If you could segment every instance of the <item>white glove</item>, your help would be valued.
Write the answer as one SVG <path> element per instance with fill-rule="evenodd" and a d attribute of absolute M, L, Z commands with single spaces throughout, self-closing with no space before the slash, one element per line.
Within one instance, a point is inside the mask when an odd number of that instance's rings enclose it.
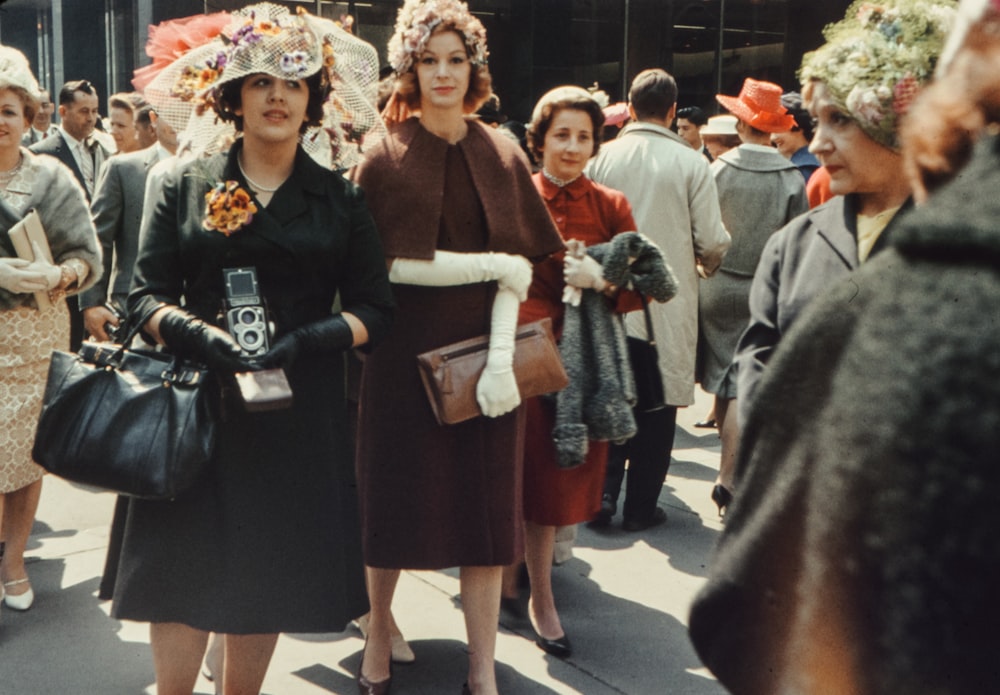
<path fill-rule="evenodd" d="M 0 288 L 15 294 L 24 294 L 45 291 L 49 288 L 45 274 L 32 267 L 31 263 L 24 259 L 3 257 L 0 260 Z"/>
<path fill-rule="evenodd" d="M 608 283 L 603 276 L 603 267 L 597 260 L 587 254 L 579 258 L 567 254 L 564 261 L 564 279 L 567 285 L 582 289 L 593 289 L 599 293 L 606 288 Z"/>
<path fill-rule="evenodd" d="M 390 282 L 426 286 L 451 286 L 496 281 L 501 289 L 511 289 L 521 302 L 527 298 L 527 291 L 532 279 L 532 265 L 522 256 L 503 253 L 460 253 L 437 250 L 432 261 L 402 258 L 395 258 L 389 271 Z"/>
<path fill-rule="evenodd" d="M 500 288 L 495 296 L 491 316 L 491 327 L 486 365 L 477 385 L 476 391 L 477 401 L 484 415 L 488 417 L 498 417 L 513 410 L 522 402 L 512 367 L 513 362 L 516 327 L 520 301 L 512 289 Z"/>
<path fill-rule="evenodd" d="M 62 271 L 60 267 L 48 261 L 41 248 L 37 242 L 32 242 L 32 247 L 34 255 L 34 259 L 27 268 L 44 275 L 47 285 L 46 290 L 55 290 L 59 285 L 62 279 Z"/>

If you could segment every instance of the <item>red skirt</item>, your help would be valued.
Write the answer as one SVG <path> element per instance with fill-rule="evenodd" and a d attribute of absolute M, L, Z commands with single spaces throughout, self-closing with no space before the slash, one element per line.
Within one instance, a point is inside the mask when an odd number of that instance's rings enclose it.
<path fill-rule="evenodd" d="M 608 443 L 590 441 L 585 462 L 577 467 L 566 469 L 558 467 L 557 454 L 552 436 L 555 423 L 555 403 L 546 398 L 531 398 L 525 402 L 527 421 L 525 443 L 523 493 L 525 519 L 536 524 L 554 526 L 564 526 L 590 520 L 599 511 L 606 469 L 608 453 Z"/>

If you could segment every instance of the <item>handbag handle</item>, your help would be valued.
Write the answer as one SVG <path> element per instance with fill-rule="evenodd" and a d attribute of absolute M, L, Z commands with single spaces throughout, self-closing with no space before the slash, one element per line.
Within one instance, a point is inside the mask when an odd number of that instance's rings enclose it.
<path fill-rule="evenodd" d="M 118 347 L 108 358 L 107 363 L 120 367 L 120 361 L 123 356 L 125 351 L 154 313 L 168 304 L 163 302 L 159 302 L 148 310 L 137 320 L 133 323 L 129 321 L 130 327 Z"/>
<path fill-rule="evenodd" d="M 653 331 L 653 325 L 650 311 L 648 307 L 648 297 L 640 292 L 639 294 L 643 308 L 647 333 L 647 343 L 653 346 L 656 346 L 656 342 L 655 335 Z"/>

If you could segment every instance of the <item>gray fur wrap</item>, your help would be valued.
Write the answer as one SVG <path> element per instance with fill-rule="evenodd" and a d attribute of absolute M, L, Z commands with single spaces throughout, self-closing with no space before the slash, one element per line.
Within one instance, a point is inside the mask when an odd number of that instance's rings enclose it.
<path fill-rule="evenodd" d="M 589 440 L 623 442 L 634 436 L 637 431 L 632 409 L 636 401 L 636 389 L 628 357 L 625 328 L 622 319 L 603 295 L 591 289 L 583 290 L 579 307 L 566 305 L 560 351 L 570 384 L 556 396 L 556 422 L 553 435 L 560 467 L 569 468 L 582 464 L 586 458 Z M 636 232 L 627 232 L 615 236 L 611 241 L 589 247 L 587 253 L 602 263 L 606 280 L 622 288 L 629 287 L 662 302 L 676 295 L 678 283 L 656 244 Z"/>
<path fill-rule="evenodd" d="M 0 256 L 16 257 L 7 232 L 32 208 L 37 209 L 56 265 L 70 258 L 81 259 L 91 270 L 81 286 L 74 289 L 74 293 L 88 288 L 99 279 L 103 270 L 101 250 L 84 193 L 70 170 L 54 157 L 34 154 L 22 147 L 23 166 L 31 180 L 31 193 L 23 210 L 16 210 L 4 200 L 0 200 Z M 0 289 L 0 311 L 11 310 L 22 306 L 37 307 L 33 293 L 16 294 Z"/>

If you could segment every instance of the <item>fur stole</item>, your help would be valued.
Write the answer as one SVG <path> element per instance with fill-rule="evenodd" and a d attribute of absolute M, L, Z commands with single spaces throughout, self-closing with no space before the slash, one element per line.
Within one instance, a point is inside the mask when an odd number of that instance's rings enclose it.
<path fill-rule="evenodd" d="M 559 465 L 566 468 L 582 464 L 587 456 L 588 440 L 622 442 L 634 436 L 637 430 L 632 408 L 636 401 L 636 388 L 628 357 L 625 329 L 621 318 L 604 296 L 592 290 L 584 290 L 578 307 L 566 306 L 560 350 L 570 384 L 556 396 L 556 423 L 553 433 Z M 587 248 L 587 253 L 602 263 L 605 279 L 621 288 L 629 287 L 662 303 L 677 294 L 677 280 L 656 244 L 637 232 L 626 232 L 616 236 L 610 241 Z"/>

